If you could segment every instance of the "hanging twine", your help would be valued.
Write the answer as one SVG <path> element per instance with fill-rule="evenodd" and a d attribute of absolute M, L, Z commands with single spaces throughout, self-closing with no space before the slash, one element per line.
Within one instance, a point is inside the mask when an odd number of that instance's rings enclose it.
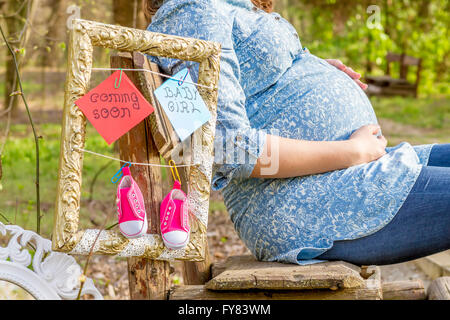
<path fill-rule="evenodd" d="M 72 151 L 79 151 L 91 154 L 97 156 L 116 161 L 124 163 L 128 163 L 132 165 L 148 166 L 159 167 L 164 167 L 171 168 L 174 166 L 170 165 L 154 164 L 146 163 L 132 162 L 113 157 L 98 153 L 88 150 L 81 148 L 73 148 Z M 177 167 L 186 167 L 197 166 L 200 164 L 179 164 L 181 165 L 177 165 Z"/>
<path fill-rule="evenodd" d="M 146 69 L 134 69 L 114 68 L 93 68 L 90 70 L 97 71 L 114 71 L 118 70 L 127 71 L 139 71 L 146 72 L 158 75 L 162 77 L 174 80 L 178 82 L 181 80 L 171 76 L 169 76 L 165 74 L 154 71 L 153 71 Z M 200 84 L 194 82 L 188 81 L 183 80 L 183 83 L 187 83 L 210 90 L 214 89 L 211 87 Z"/>

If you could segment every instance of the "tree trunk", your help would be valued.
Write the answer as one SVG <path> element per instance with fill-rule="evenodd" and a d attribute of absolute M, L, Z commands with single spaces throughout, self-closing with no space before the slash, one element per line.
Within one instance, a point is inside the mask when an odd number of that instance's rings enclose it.
<path fill-rule="evenodd" d="M 170 267 L 169 262 L 134 257 L 128 259 L 128 265 L 130 292 L 130 298 L 134 300 L 163 300 L 167 299 L 170 283 L 169 279 Z M 132 166 L 130 169 L 133 176 L 140 187 L 145 201 L 149 230 L 150 233 L 159 233 L 159 207 L 163 197 L 162 188 L 162 177 L 160 167 L 138 166 Z M 147 118 L 118 140 L 118 145 L 120 153 L 120 158 L 127 161 L 144 162 L 160 164 L 160 157 L 151 135 L 150 124 Z M 117 68 L 132 69 L 134 66 L 133 60 L 130 54 L 123 53 L 111 57 L 111 68 Z M 140 82 L 136 72 L 126 72 L 131 81 L 135 84 L 138 89 L 142 91 Z"/>
<path fill-rule="evenodd" d="M 7 31 L 9 35 L 9 41 L 13 48 L 20 49 L 26 49 L 30 33 L 29 25 L 32 25 L 34 15 L 38 6 L 39 0 L 31 0 L 29 4 L 22 6 L 22 2 L 18 0 L 10 0 L 7 11 L 7 15 L 11 14 L 12 16 L 6 18 Z M 9 108 L 11 104 L 13 115 L 17 112 L 18 99 L 15 99 L 15 96 L 11 97 L 10 94 L 17 89 L 17 82 L 14 62 L 9 52 L 7 52 L 6 62 L 5 83 L 5 90 L 4 97 L 5 109 Z M 16 54 L 17 63 L 19 67 L 23 65 L 21 62 L 25 60 L 26 50 L 24 52 Z M 27 19 L 27 25 L 23 24 L 23 19 Z"/>
<path fill-rule="evenodd" d="M 43 54 L 43 67 L 55 67 L 60 66 L 63 60 L 64 54 L 62 50 L 58 46 L 59 43 L 66 41 L 66 24 L 65 26 L 67 15 L 66 10 L 68 6 L 67 0 L 51 0 L 49 4 L 52 8 L 52 14 L 48 23 L 48 27 L 49 25 L 46 41 L 46 47 Z"/>
<path fill-rule="evenodd" d="M 13 47 L 17 48 L 20 44 L 16 41 L 19 41 L 19 34 L 24 25 L 21 19 L 25 17 L 27 8 L 25 5 L 21 9 L 22 2 L 18 0 L 10 0 L 6 6 L 5 15 L 7 16 L 6 20 L 7 37 Z M 11 93 L 16 90 L 17 81 L 14 61 L 8 50 L 6 52 L 5 67 L 6 71 L 5 72 L 4 109 L 8 109 L 11 103 L 12 112 L 15 116 L 19 99 L 10 96 Z M 20 54 L 18 54 L 18 59 L 20 58 Z M 16 12 L 17 14 L 10 16 Z"/>
<path fill-rule="evenodd" d="M 114 23 L 124 26 L 134 28 L 142 29 L 146 29 L 147 25 L 145 17 L 141 0 L 113 0 L 113 11 Z"/>

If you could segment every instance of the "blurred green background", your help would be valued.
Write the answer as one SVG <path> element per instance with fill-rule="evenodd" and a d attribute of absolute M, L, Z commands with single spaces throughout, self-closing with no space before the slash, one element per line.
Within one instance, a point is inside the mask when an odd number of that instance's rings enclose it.
<path fill-rule="evenodd" d="M 418 0 L 343 1 L 335 0 L 279 0 L 274 8 L 297 29 L 303 46 L 319 57 L 339 59 L 363 75 L 384 75 L 386 68 L 386 53 L 391 52 L 422 58 L 422 70 L 417 97 L 370 97 L 390 146 L 406 140 L 414 144 L 440 142 L 450 142 L 450 110 L 449 39 L 450 1 L 440 0 L 424 1 Z M 40 136 L 42 233 L 49 237 L 52 226 L 59 152 L 61 113 L 63 102 L 67 52 L 67 21 L 75 17 L 144 29 L 148 23 L 144 16 L 141 1 L 107 0 L 92 1 L 88 0 L 69 1 L 65 0 L 0 0 L 0 22 L 17 54 L 25 92 Z M 3 176 L 0 182 L 0 221 L 16 223 L 28 229 L 36 228 L 35 157 L 33 137 L 23 104 L 19 98 L 11 99 L 14 81 L 14 67 L 3 41 L 0 50 L 0 148 Z M 114 211 L 115 186 L 109 180 L 118 168 L 118 163 L 85 154 L 83 181 L 81 223 L 83 227 L 97 227 Z M 89 124 L 86 148 L 112 156 L 116 155 L 112 146 L 108 146 Z M 95 49 L 94 67 L 108 67 L 111 51 Z M 92 72 L 91 88 L 107 77 L 109 72 Z M 211 210 L 226 211 L 219 196 L 211 199 Z M 407 79 L 415 82 L 415 68 L 410 68 Z M 392 75 L 398 75 L 399 65 L 394 63 Z M 108 225 L 114 223 L 114 213 L 110 215 Z"/>

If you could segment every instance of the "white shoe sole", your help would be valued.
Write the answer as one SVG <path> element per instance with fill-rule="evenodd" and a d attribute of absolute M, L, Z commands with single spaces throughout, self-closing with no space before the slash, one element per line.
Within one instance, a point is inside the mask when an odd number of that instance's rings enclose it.
<path fill-rule="evenodd" d="M 162 236 L 163 241 L 166 247 L 173 250 L 177 250 L 182 249 L 186 247 L 190 240 L 190 234 L 189 232 L 187 239 L 186 238 L 185 242 L 179 244 L 175 244 L 167 242 L 166 241 L 164 237 Z"/>
<path fill-rule="evenodd" d="M 120 224 L 119 226 L 119 229 L 123 236 L 129 239 L 132 239 L 137 238 L 147 233 L 148 225 L 147 217 L 145 215 L 144 220 L 144 225 L 141 231 L 140 232 L 136 234 L 131 236 L 124 234 L 120 228 Z"/>

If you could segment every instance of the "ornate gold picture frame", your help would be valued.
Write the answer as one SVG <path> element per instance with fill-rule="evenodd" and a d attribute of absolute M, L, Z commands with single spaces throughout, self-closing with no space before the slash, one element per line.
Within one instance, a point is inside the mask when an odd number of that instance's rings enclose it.
<path fill-rule="evenodd" d="M 62 127 L 57 191 L 52 240 L 53 250 L 75 254 L 86 255 L 92 250 L 93 254 L 103 254 L 127 257 L 143 257 L 158 260 L 170 260 L 174 259 L 196 261 L 201 261 L 205 258 L 206 234 L 208 216 L 210 185 L 212 170 L 214 135 L 215 130 L 221 48 L 219 43 L 150 32 L 141 30 L 83 20 L 75 20 L 70 34 Z M 147 234 L 135 239 L 124 238 L 118 231 L 93 229 L 79 230 L 79 220 L 81 196 L 83 154 L 82 150 L 85 144 L 86 120 L 84 115 L 74 102 L 88 92 L 90 81 L 94 46 L 128 52 L 140 52 L 144 54 L 199 62 L 198 89 L 212 115 L 211 119 L 191 136 L 192 154 L 192 163 L 197 164 L 188 169 L 189 199 L 189 206 L 194 214 L 191 218 L 191 235 L 190 242 L 185 249 L 170 250 L 165 247 L 159 234 Z"/>

